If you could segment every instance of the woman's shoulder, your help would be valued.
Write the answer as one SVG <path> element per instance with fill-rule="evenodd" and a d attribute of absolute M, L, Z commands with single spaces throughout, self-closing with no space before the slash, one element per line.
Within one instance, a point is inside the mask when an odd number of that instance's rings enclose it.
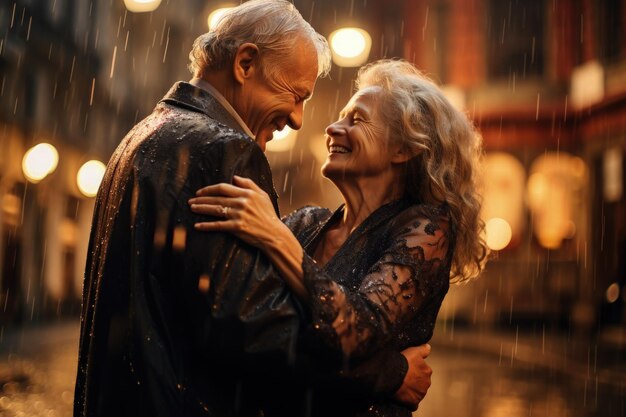
<path fill-rule="evenodd" d="M 450 232 L 450 216 L 448 210 L 445 205 L 438 205 L 422 203 L 410 205 L 397 215 L 392 223 L 392 228 L 397 228 L 403 231 L 412 230 L 422 228 L 428 234 L 433 234 L 435 231 L 440 230 L 447 234 Z"/>
<path fill-rule="evenodd" d="M 328 219 L 333 214 L 329 209 L 311 205 L 307 205 L 294 211 L 291 213 L 283 217 L 283 222 L 296 234 L 300 231 L 314 224 L 318 224 Z"/>

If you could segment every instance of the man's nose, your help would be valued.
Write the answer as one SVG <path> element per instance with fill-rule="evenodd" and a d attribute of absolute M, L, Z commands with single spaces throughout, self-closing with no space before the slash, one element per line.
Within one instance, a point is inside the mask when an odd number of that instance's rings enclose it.
<path fill-rule="evenodd" d="M 299 104 L 295 107 L 294 111 L 289 114 L 289 122 L 288 122 L 290 127 L 295 130 L 299 130 L 302 126 L 303 114 L 303 104 Z"/>

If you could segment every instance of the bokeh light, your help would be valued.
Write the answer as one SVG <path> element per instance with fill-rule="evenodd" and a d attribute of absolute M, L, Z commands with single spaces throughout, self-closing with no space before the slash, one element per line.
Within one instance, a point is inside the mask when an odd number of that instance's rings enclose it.
<path fill-rule="evenodd" d="M 289 126 L 285 126 L 281 131 L 274 131 L 272 140 L 266 143 L 266 150 L 270 152 L 285 152 L 291 150 L 295 145 L 297 138 L 297 131 L 293 130 Z"/>
<path fill-rule="evenodd" d="M 97 160 L 90 160 L 81 166 L 77 174 L 77 184 L 81 193 L 88 197 L 92 197 L 96 195 L 104 175 L 106 167 L 103 163 Z"/>
<path fill-rule="evenodd" d="M 151 12 L 155 10 L 160 6 L 161 0 L 124 0 L 124 3 L 127 9 L 132 12 L 139 13 L 147 12 Z"/>
<path fill-rule="evenodd" d="M 28 181 L 35 183 L 39 182 L 55 170 L 58 164 L 59 156 L 58 152 L 53 145 L 46 143 L 40 143 L 27 151 L 24 156 L 22 162 L 22 169 L 24 174 Z"/>
<path fill-rule="evenodd" d="M 606 291 L 605 297 L 606 296 L 607 303 L 613 303 L 617 301 L 619 297 L 620 293 L 620 288 L 618 284 L 619 283 L 613 282 L 614 283 L 610 284 Z"/>
<path fill-rule="evenodd" d="M 512 230 L 508 222 L 501 218 L 495 218 L 490 219 L 486 223 L 486 242 L 488 247 L 492 250 L 500 250 L 505 248 L 510 243 L 512 236 Z"/>
<path fill-rule="evenodd" d="M 371 46 L 371 37 L 365 30 L 357 28 L 341 28 L 330 34 L 329 39 L 332 52 L 333 60 L 337 65 L 344 67 L 355 67 L 364 64 L 368 58 Z"/>
<path fill-rule="evenodd" d="M 234 7 L 224 7 L 216 9 L 210 13 L 207 20 L 208 28 L 212 31 L 216 26 L 219 21 L 226 12 L 233 8 Z"/>

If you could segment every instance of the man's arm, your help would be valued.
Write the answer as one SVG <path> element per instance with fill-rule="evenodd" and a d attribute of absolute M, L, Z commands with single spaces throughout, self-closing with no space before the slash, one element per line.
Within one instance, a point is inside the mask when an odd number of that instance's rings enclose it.
<path fill-rule="evenodd" d="M 210 291 L 206 293 L 214 323 L 211 339 L 218 339 L 217 346 L 235 359 L 269 354 L 281 363 L 289 365 L 295 363 L 296 350 L 303 311 L 268 259 L 257 250 L 223 233 L 201 233 L 187 228 L 187 247 L 195 259 L 187 261 L 186 266 L 193 265 L 199 257 L 200 263 L 189 271 L 192 291 L 193 287 L 193 275 L 198 275 L 197 280 L 210 278 Z M 250 178 L 271 196 L 277 213 L 276 201 L 270 169 L 264 156 L 256 144 L 249 142 L 233 141 L 224 143 L 218 158 L 209 159 L 200 170 L 204 173 L 198 183 L 192 177 L 189 184 L 192 190 L 217 182 L 231 182 L 233 174 Z M 414 373 L 405 371 L 415 368 L 408 365 L 406 360 L 399 352 L 389 351 L 346 374 L 339 377 L 364 395 L 380 397 L 392 395 L 402 385 L 403 380 L 416 380 Z M 247 370 L 269 366 L 273 361 L 261 363 L 257 360 L 249 360 L 245 366 Z M 197 248 L 204 248 L 199 254 L 195 252 Z M 392 370 L 390 363 L 398 364 Z M 306 372 L 316 372 L 315 368 Z"/>
<path fill-rule="evenodd" d="M 408 348 L 401 353 L 407 359 L 408 369 L 401 385 L 396 391 L 393 396 L 395 400 L 407 406 L 412 410 L 415 411 L 421 401 L 426 395 L 431 383 L 432 370 L 425 361 L 426 357 L 430 354 L 431 349 L 430 345 L 426 344 L 421 346 Z"/>

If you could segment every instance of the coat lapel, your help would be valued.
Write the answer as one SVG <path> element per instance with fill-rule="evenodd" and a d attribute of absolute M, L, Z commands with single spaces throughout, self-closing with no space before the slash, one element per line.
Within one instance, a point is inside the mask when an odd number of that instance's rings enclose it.
<path fill-rule="evenodd" d="M 237 122 L 230 114 L 211 94 L 204 90 L 186 82 L 180 82 L 176 83 L 168 92 L 161 101 L 173 105 L 189 109 L 190 110 L 202 113 L 215 120 L 237 131 L 244 133 L 240 126 Z"/>

